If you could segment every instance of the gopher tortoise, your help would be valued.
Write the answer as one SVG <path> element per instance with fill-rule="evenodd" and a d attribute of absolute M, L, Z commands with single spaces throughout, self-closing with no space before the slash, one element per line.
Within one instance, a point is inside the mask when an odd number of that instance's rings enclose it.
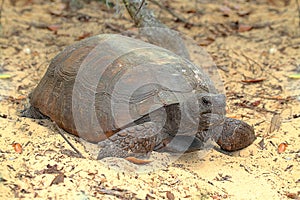
<path fill-rule="evenodd" d="M 225 96 L 218 93 L 213 83 L 200 67 L 168 50 L 139 40 L 115 34 L 102 34 L 78 42 L 66 48 L 53 59 L 47 71 L 36 88 L 29 96 L 31 106 L 22 112 L 25 117 L 40 118 L 48 117 L 64 130 L 83 139 L 103 146 L 99 153 L 98 159 L 111 156 L 122 157 L 146 155 L 153 150 L 177 152 L 188 152 L 202 149 L 207 141 L 216 141 L 221 148 L 227 151 L 235 151 L 246 147 L 256 140 L 253 127 L 240 120 L 225 117 Z"/>

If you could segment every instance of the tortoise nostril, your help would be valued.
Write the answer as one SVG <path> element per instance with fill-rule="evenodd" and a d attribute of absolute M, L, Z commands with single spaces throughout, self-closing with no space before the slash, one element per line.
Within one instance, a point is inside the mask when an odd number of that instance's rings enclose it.
<path fill-rule="evenodd" d="M 202 97 L 201 100 L 203 105 L 207 106 L 211 106 L 212 104 L 212 103 L 209 97 Z"/>

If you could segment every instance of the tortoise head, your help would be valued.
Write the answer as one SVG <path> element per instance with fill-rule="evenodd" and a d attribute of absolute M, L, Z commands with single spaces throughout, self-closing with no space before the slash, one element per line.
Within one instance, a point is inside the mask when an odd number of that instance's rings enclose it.
<path fill-rule="evenodd" d="M 193 98 L 189 98 L 184 104 L 185 104 L 185 108 L 189 112 L 185 112 L 190 116 L 186 116 L 195 124 L 198 123 L 198 131 L 202 131 L 205 130 L 210 129 L 218 125 L 221 125 L 224 121 L 226 111 L 225 110 L 226 104 L 226 100 L 225 95 L 221 94 L 205 93 L 197 93 Z"/>

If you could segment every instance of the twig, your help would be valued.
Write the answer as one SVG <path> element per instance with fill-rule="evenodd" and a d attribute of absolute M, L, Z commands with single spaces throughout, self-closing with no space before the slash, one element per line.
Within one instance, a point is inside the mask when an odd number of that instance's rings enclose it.
<path fill-rule="evenodd" d="M 166 26 L 156 19 L 153 13 L 148 9 L 143 6 L 145 3 L 141 2 L 143 3 L 139 4 L 132 0 L 123 0 L 123 2 L 129 14 L 134 21 L 135 24 L 139 27 L 166 27 Z"/>
<path fill-rule="evenodd" d="M 300 7 L 299 2 L 300 1 L 296 0 L 298 10 L 299 24 L 299 28 L 300 26 Z"/>
<path fill-rule="evenodd" d="M 293 99 L 290 97 L 285 98 L 281 97 L 277 97 L 263 96 L 254 96 L 252 97 L 257 97 L 268 100 L 274 100 L 279 101 L 279 100 L 288 102 L 289 101 Z"/>
<path fill-rule="evenodd" d="M 112 31 L 119 32 L 119 33 L 123 31 L 123 29 L 117 27 L 117 26 L 107 22 L 104 23 L 106 29 L 107 28 L 108 28 L 112 30 Z"/>
<path fill-rule="evenodd" d="M 135 199 L 142 200 L 138 198 L 137 198 L 135 193 L 132 192 L 127 190 L 118 188 L 110 189 L 102 188 L 100 188 L 95 190 L 101 194 L 106 195 L 110 195 L 115 197 L 120 198 L 124 200 Z"/>
<path fill-rule="evenodd" d="M 267 120 L 262 120 L 262 121 L 255 123 L 254 126 L 257 126 L 265 122 Z"/>
<path fill-rule="evenodd" d="M 152 10 L 148 9 L 146 5 L 140 5 L 144 3 L 139 3 L 134 0 L 122 0 L 129 14 L 133 20 L 135 24 L 139 28 L 140 35 L 147 38 L 147 42 L 151 43 L 169 50 L 180 56 L 185 58 L 190 59 L 189 52 L 187 48 L 183 39 L 178 32 L 172 30 L 165 25 L 156 18 Z"/>
<path fill-rule="evenodd" d="M 246 55 L 242 52 L 241 55 L 246 58 L 247 62 L 250 64 L 248 61 L 249 60 L 250 60 L 259 66 L 261 71 L 263 71 L 263 69 L 264 69 L 262 65 L 255 60 L 250 57 Z"/>
<path fill-rule="evenodd" d="M 0 26 L 1 24 L 2 13 L 4 2 L 4 0 L 2 0 L 0 8 Z"/>
<path fill-rule="evenodd" d="M 70 146 L 81 158 L 85 158 L 73 144 L 65 137 L 64 132 L 59 126 L 58 128 L 58 126 L 55 122 L 55 125 L 57 129 L 59 132 L 59 133 L 63 138 Z"/>
<path fill-rule="evenodd" d="M 139 13 L 145 2 L 145 0 L 143 0 L 138 9 L 134 16 L 135 17 L 136 17 L 138 13 Z"/>
<path fill-rule="evenodd" d="M 199 23 L 192 23 L 190 22 L 186 19 L 180 16 L 167 7 L 159 3 L 158 1 L 154 0 L 148 0 L 150 1 L 154 4 L 160 7 L 160 8 L 165 10 L 174 17 L 178 19 L 180 21 L 186 24 L 188 24 L 194 26 L 203 26 L 203 24 Z"/>

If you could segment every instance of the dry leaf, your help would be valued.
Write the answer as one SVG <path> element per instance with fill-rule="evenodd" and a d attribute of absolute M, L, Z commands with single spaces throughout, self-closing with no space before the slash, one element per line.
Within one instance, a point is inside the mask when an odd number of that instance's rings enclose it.
<path fill-rule="evenodd" d="M 54 174 L 63 173 L 58 169 L 58 165 L 56 164 L 53 165 L 53 166 L 49 164 L 48 164 L 46 169 L 40 170 L 35 172 L 35 173 L 40 175 L 41 174 Z"/>
<path fill-rule="evenodd" d="M 91 36 L 93 34 L 90 32 L 86 32 L 84 33 L 77 38 L 77 40 L 81 40 Z"/>
<path fill-rule="evenodd" d="M 50 14 L 55 16 L 60 17 L 63 15 L 63 11 L 66 10 L 67 6 L 65 3 L 57 3 L 56 6 L 50 7 L 50 9 L 48 11 Z"/>
<path fill-rule="evenodd" d="M 190 14 L 191 13 L 197 13 L 197 10 L 193 9 L 189 9 L 191 10 L 187 10 L 186 13 Z"/>
<path fill-rule="evenodd" d="M 135 157 L 126 157 L 125 159 L 129 161 L 130 162 L 134 163 L 135 164 L 142 164 L 140 165 L 144 164 L 147 164 L 153 161 L 147 160 L 139 159 Z"/>
<path fill-rule="evenodd" d="M 297 199 L 295 200 L 299 199 L 299 191 L 298 193 L 294 193 L 286 192 L 286 194 L 285 194 L 288 198 L 293 199 Z"/>
<path fill-rule="evenodd" d="M 223 16 L 228 17 L 231 13 L 232 11 L 229 7 L 225 6 L 221 6 L 219 9 L 223 14 Z"/>
<path fill-rule="evenodd" d="M 167 190 L 166 195 L 167 199 L 170 200 L 174 200 L 175 198 L 174 194 L 172 192 L 168 191 Z"/>
<path fill-rule="evenodd" d="M 252 26 L 248 25 L 246 25 L 240 24 L 238 30 L 238 32 L 246 32 L 251 30 L 252 28 Z"/>
<path fill-rule="evenodd" d="M 261 82 L 267 79 L 263 78 L 260 78 L 262 79 L 252 79 L 242 80 L 242 82 L 247 83 L 256 83 Z"/>
<path fill-rule="evenodd" d="M 258 144 L 262 150 L 265 149 L 265 145 L 264 138 L 262 138 L 262 139 Z"/>
<path fill-rule="evenodd" d="M 277 148 L 279 154 L 284 152 L 285 151 L 287 146 L 289 146 L 285 143 L 282 143 L 278 146 L 278 150 Z"/>
<path fill-rule="evenodd" d="M 15 100 L 23 100 L 27 98 L 27 96 L 23 95 L 19 95 L 21 96 L 16 97 Z"/>
<path fill-rule="evenodd" d="M 250 104 L 254 107 L 258 107 L 256 106 L 260 105 L 261 101 L 259 100 L 253 102 Z"/>
<path fill-rule="evenodd" d="M 60 25 L 54 25 L 56 24 L 52 25 L 48 25 L 47 27 L 49 31 L 50 30 L 56 32 L 60 27 Z"/>
<path fill-rule="evenodd" d="M 15 143 L 11 145 L 14 147 L 15 152 L 20 153 L 21 155 L 22 151 L 22 147 L 21 144 L 17 143 Z"/>
<path fill-rule="evenodd" d="M 146 194 L 145 200 L 146 199 L 148 200 L 153 199 L 157 199 L 149 194 Z"/>
<path fill-rule="evenodd" d="M 64 173 L 61 173 L 57 175 L 52 181 L 50 185 L 50 186 L 54 184 L 58 184 L 64 182 Z"/>
<path fill-rule="evenodd" d="M 289 78 L 296 79 L 300 79 L 300 74 L 292 74 L 288 75 Z"/>
<path fill-rule="evenodd" d="M 199 42 L 199 46 L 207 46 L 214 42 L 215 40 L 215 39 L 211 37 L 208 37 L 204 39 Z"/>
<path fill-rule="evenodd" d="M 275 131 L 276 130 L 278 131 L 280 127 L 281 123 L 281 119 L 280 114 L 274 114 L 271 120 L 270 128 L 269 129 L 269 133 L 271 133 Z"/>
<path fill-rule="evenodd" d="M 7 74 L 0 74 L 0 79 L 8 79 L 12 77 L 11 75 Z"/>
<path fill-rule="evenodd" d="M 243 17 L 250 14 L 252 12 L 250 10 L 246 11 L 248 10 L 240 10 L 236 13 L 241 17 Z"/>

